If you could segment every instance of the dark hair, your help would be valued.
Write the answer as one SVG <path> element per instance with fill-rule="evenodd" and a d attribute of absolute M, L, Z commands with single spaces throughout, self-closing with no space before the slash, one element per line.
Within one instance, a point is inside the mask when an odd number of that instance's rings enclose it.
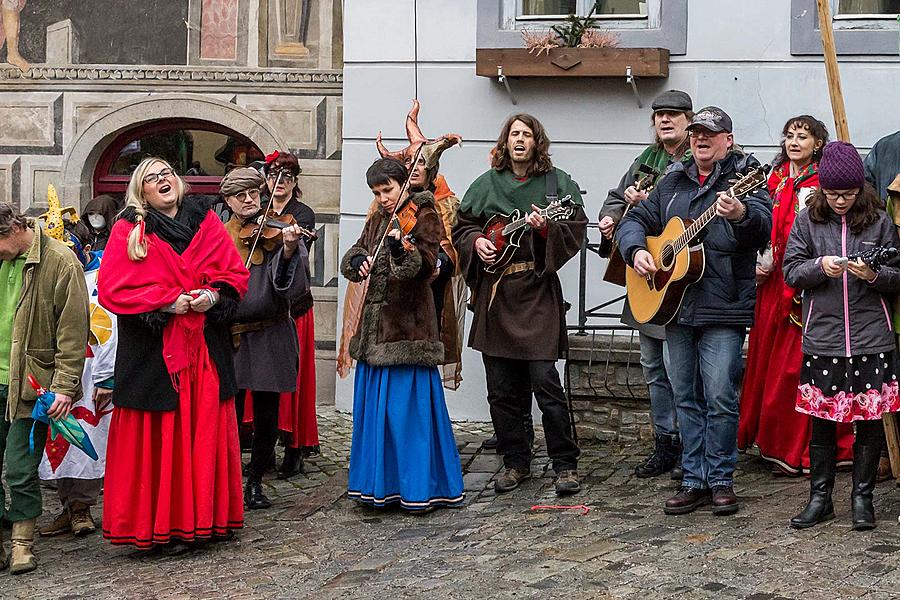
<path fill-rule="evenodd" d="M 785 140 L 791 126 L 807 129 L 816 140 L 822 142 L 821 146 L 813 151 L 812 162 L 816 163 L 821 159 L 823 147 L 829 142 L 829 134 L 826 125 L 821 121 L 810 115 L 800 115 L 789 119 L 785 124 L 782 131 L 782 140 L 780 146 L 780 150 L 773 162 L 773 167 L 778 167 L 788 162 Z"/>
<path fill-rule="evenodd" d="M 685 115 L 689 126 L 695 114 L 692 110 L 683 111 L 679 111 L 672 109 L 663 109 L 652 113 L 651 114 L 651 129 L 653 130 L 654 140 L 655 144 L 662 144 L 662 141 L 655 129 L 655 116 L 657 112 L 681 113 Z M 688 137 L 686 131 L 686 139 Z"/>
<path fill-rule="evenodd" d="M 884 210 L 881 200 L 870 183 L 865 182 L 848 214 L 848 224 L 853 233 L 858 234 L 864 229 L 878 220 L 880 215 Z M 807 205 L 810 221 L 817 223 L 827 223 L 831 210 L 825 196 L 824 190 L 817 188 L 810 198 Z"/>
<path fill-rule="evenodd" d="M 388 183 L 392 180 L 396 181 L 401 186 L 406 180 L 408 176 L 408 172 L 404 164 L 397 159 L 389 158 L 382 158 L 375 161 L 368 169 L 366 173 L 366 179 L 367 183 L 370 188 Z"/>
<path fill-rule="evenodd" d="M 299 175 L 301 171 L 297 157 L 287 151 L 279 151 L 279 155 L 273 162 L 266 165 L 266 173 L 267 173 L 273 170 L 286 170 L 295 175 Z"/>
<path fill-rule="evenodd" d="M 66 223 L 66 230 L 76 237 L 83 246 L 93 242 L 93 235 L 89 227 L 85 224 L 83 220 L 80 220 L 76 223 L 72 224 L 68 220 Z"/>
<path fill-rule="evenodd" d="M 527 172 L 528 176 L 541 174 L 549 172 L 553 167 L 549 152 L 550 141 L 542 124 L 532 115 L 521 113 L 510 116 L 503 126 L 494 147 L 491 152 L 491 167 L 498 171 L 511 170 L 511 159 L 508 152 L 507 143 L 511 128 L 515 121 L 520 121 L 531 129 L 535 143 L 535 152 L 532 163 Z"/>
<path fill-rule="evenodd" d="M 0 202 L 0 238 L 4 238 L 8 236 L 13 232 L 13 228 L 23 229 L 30 226 L 30 219 L 24 215 L 17 212 L 10 204 Z"/>

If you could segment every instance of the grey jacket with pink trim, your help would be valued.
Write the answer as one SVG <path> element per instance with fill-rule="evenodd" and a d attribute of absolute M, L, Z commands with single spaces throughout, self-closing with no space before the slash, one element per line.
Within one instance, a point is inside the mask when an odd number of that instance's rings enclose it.
<path fill-rule="evenodd" d="M 820 262 L 823 256 L 846 256 L 866 251 L 878 246 L 900 248 L 900 242 L 896 229 L 885 212 L 880 213 L 879 219 L 858 234 L 853 233 L 848 226 L 847 217 L 832 213 L 827 223 L 815 223 L 810 220 L 808 212 L 805 208 L 796 218 L 789 237 L 783 264 L 785 280 L 788 285 L 803 291 L 803 329 L 802 350 L 804 354 L 847 357 L 895 350 L 896 343 L 891 320 L 891 307 L 895 296 L 900 290 L 900 268 L 884 266 L 871 284 L 847 272 L 839 278 L 831 278 L 826 275 Z"/>

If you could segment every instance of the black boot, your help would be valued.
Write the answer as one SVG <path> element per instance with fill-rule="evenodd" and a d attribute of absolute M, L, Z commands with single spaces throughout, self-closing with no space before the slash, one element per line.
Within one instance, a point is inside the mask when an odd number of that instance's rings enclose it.
<path fill-rule="evenodd" d="M 282 463 L 278 470 L 277 479 L 288 479 L 303 472 L 303 462 L 302 453 L 299 448 L 295 448 L 285 447 L 284 456 Z"/>
<path fill-rule="evenodd" d="M 248 479 L 245 487 L 244 498 L 246 508 L 250 510 L 259 509 L 266 509 L 271 507 L 271 501 L 264 495 L 260 481 L 256 479 Z"/>
<path fill-rule="evenodd" d="M 809 448 L 811 474 L 810 479 L 810 498 L 808 504 L 801 513 L 791 519 L 790 523 L 793 528 L 804 529 L 834 518 L 834 509 L 832 499 L 832 495 L 835 479 L 836 457 L 836 446 L 817 446 L 811 444 Z"/>
<path fill-rule="evenodd" d="M 657 435 L 655 439 L 655 446 L 654 450 L 648 458 L 642 463 L 636 466 L 635 471 L 636 476 L 640 478 L 646 478 L 655 477 L 672 470 L 676 465 L 680 456 L 680 445 L 673 436 L 663 435 Z"/>
<path fill-rule="evenodd" d="M 851 495 L 852 519 L 852 529 L 860 531 L 875 529 L 875 516 L 873 502 L 873 495 L 881 449 L 876 446 L 861 445 L 857 442 L 853 449 L 854 453 L 853 470 L 852 474 L 853 484 Z"/>

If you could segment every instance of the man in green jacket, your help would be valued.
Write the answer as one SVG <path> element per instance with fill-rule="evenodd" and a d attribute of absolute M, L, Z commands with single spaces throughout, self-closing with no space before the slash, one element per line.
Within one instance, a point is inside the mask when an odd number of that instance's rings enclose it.
<path fill-rule="evenodd" d="M 681 90 L 668 90 L 656 97 L 652 104 L 652 122 L 656 140 L 636 158 L 616 188 L 610 190 L 600 213 L 599 228 L 607 243 L 601 246 L 601 255 L 608 256 L 612 249 L 611 242 L 616 227 L 628 208 L 646 200 L 650 190 L 639 191 L 634 184 L 642 173 L 641 168 L 657 173 L 658 180 L 672 163 L 689 159 L 691 155 L 687 128 L 693 116 L 691 96 Z M 681 449 L 673 393 L 666 370 L 668 361 L 668 352 L 665 342 L 665 330 L 663 326 L 637 323 L 626 300 L 621 321 L 639 332 L 642 371 L 649 390 L 651 420 L 655 436 L 655 447 L 651 454 L 635 468 L 636 475 L 641 478 L 654 477 L 671 472 L 673 479 L 681 479 L 680 459 Z"/>
<path fill-rule="evenodd" d="M 0 470 L 4 470 L 10 493 L 10 507 L 6 509 L 4 490 L 0 487 L 0 515 L 13 523 L 11 557 L 7 553 L 0 538 L 0 569 L 9 566 L 11 574 L 30 572 L 36 568 L 33 546 L 35 520 L 42 512 L 38 470 L 48 427 L 30 417 L 37 395 L 26 380 L 30 373 L 45 387 L 54 392 L 56 397 L 48 413 L 53 418 L 68 417 L 73 401 L 81 395 L 81 380 L 89 330 L 88 297 L 82 269 L 74 253 L 63 244 L 49 237 L 31 220 L 4 203 L 0 203 L 0 314 L 5 315 L 0 321 L 0 407 L 5 417 L 0 423 Z M 34 450 L 28 441 L 33 428 Z"/>

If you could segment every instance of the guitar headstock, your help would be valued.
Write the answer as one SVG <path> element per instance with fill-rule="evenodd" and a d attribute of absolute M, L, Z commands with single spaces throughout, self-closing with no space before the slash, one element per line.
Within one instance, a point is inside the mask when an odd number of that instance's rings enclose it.
<path fill-rule="evenodd" d="M 732 185 L 729 191 L 732 197 L 739 199 L 743 197 L 766 184 L 768 173 L 771 169 L 771 165 L 765 164 L 750 169 L 745 173 L 739 175 Z"/>
<path fill-rule="evenodd" d="M 574 214 L 575 205 L 570 194 L 560 199 L 550 203 L 546 209 L 544 210 L 546 218 L 550 220 L 557 220 L 569 218 Z"/>
<path fill-rule="evenodd" d="M 639 192 L 644 191 L 648 192 L 652 189 L 660 175 L 659 171 L 645 164 L 641 164 L 635 174 L 635 180 L 634 187 Z"/>

